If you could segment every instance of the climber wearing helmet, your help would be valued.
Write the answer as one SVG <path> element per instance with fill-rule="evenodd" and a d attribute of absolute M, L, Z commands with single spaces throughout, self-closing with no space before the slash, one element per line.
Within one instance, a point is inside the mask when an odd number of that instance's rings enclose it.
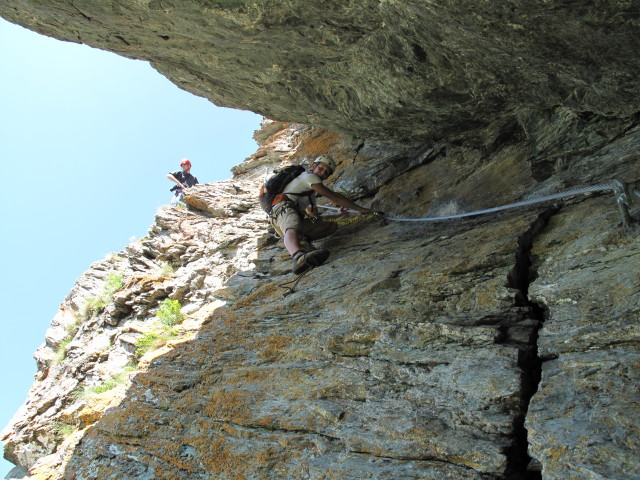
<path fill-rule="evenodd" d="M 176 184 L 169 190 L 175 193 L 171 201 L 171 205 L 175 206 L 183 201 L 183 190 L 198 184 L 197 178 L 190 173 L 191 167 L 191 163 L 189 159 L 183 159 L 180 163 L 182 170 L 180 170 L 167 174 L 167 178 Z"/>
<path fill-rule="evenodd" d="M 283 238 L 285 247 L 293 258 L 293 274 L 302 273 L 308 269 L 323 264 L 329 256 L 329 251 L 324 249 L 315 249 L 310 241 L 323 238 L 335 232 L 338 224 L 323 221 L 318 212 L 315 200 L 317 194 L 342 207 L 339 215 L 343 214 L 342 209 L 348 209 L 355 210 L 362 214 L 373 213 L 369 209 L 359 206 L 342 195 L 327 188 L 322 182 L 335 172 L 335 162 L 331 157 L 324 155 L 317 158 L 306 172 L 302 173 L 286 185 L 282 191 L 284 195 L 283 200 L 273 206 L 270 217 L 272 224 L 279 236 Z"/>

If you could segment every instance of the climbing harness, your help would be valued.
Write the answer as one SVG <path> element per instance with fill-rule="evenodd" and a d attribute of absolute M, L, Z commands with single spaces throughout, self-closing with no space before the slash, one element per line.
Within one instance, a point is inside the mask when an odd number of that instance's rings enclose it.
<path fill-rule="evenodd" d="M 613 191 L 616 196 L 616 200 L 622 216 L 624 225 L 628 226 L 631 221 L 628 211 L 631 196 L 629 194 L 627 184 L 619 180 L 614 180 L 610 183 L 578 188 L 550 195 L 536 197 L 526 200 L 487 209 L 446 216 L 421 218 L 402 218 L 398 217 L 384 216 L 385 220 L 400 222 L 427 222 L 448 220 L 486 214 L 525 206 L 568 197 L 581 194 L 604 191 Z M 321 205 L 317 207 L 333 210 L 339 210 L 338 208 Z M 358 213 L 353 210 L 346 210 L 353 213 Z"/>

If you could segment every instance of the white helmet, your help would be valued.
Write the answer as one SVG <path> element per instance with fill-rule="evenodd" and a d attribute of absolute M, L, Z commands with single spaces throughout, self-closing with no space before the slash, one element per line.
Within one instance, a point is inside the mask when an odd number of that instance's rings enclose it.
<path fill-rule="evenodd" d="M 335 161 L 330 157 L 326 155 L 321 155 L 321 156 L 315 159 L 313 163 L 315 164 L 318 163 L 322 163 L 329 167 L 331 169 L 331 173 L 335 173 Z"/>

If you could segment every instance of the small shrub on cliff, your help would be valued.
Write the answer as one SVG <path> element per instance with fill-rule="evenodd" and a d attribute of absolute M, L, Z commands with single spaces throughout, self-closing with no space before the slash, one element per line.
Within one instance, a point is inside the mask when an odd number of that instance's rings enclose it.
<path fill-rule="evenodd" d="M 176 335 L 169 331 L 154 331 L 147 333 L 137 340 L 135 344 L 137 347 L 135 354 L 139 357 L 141 357 L 148 352 L 157 349 L 163 345 L 171 338 Z"/>
<path fill-rule="evenodd" d="M 105 307 L 113 302 L 113 296 L 118 289 L 122 288 L 123 284 L 122 280 L 123 276 L 121 273 L 111 272 L 108 278 L 103 289 L 103 293 L 96 297 L 89 297 L 86 301 L 81 315 L 83 322 L 101 313 Z"/>
<path fill-rule="evenodd" d="M 87 320 L 98 315 L 102 311 L 106 304 L 102 297 L 88 297 L 82 311 L 81 316 L 83 320 Z"/>
<path fill-rule="evenodd" d="M 178 333 L 174 327 L 183 321 L 186 315 L 181 312 L 181 303 L 177 300 L 172 300 L 167 298 L 161 304 L 155 317 L 159 320 L 160 324 L 157 328 L 146 333 L 136 341 L 136 356 L 141 357 L 148 352 L 159 348 L 178 335 Z"/>
<path fill-rule="evenodd" d="M 123 283 L 122 281 L 123 277 L 123 273 L 112 272 L 109 276 L 105 285 L 104 290 L 104 296 L 108 297 L 108 298 L 112 299 L 116 291 L 123 287 Z"/>
<path fill-rule="evenodd" d="M 79 328 L 79 319 L 76 319 L 76 321 L 65 326 L 66 336 L 60 343 L 55 351 L 54 364 L 58 364 L 63 362 L 65 360 L 68 346 L 75 336 Z"/>
<path fill-rule="evenodd" d="M 57 421 L 52 423 L 52 430 L 58 437 L 64 438 L 70 435 L 79 429 L 76 425 L 60 421 Z"/>
<path fill-rule="evenodd" d="M 67 336 L 60 343 L 55 351 L 55 356 L 52 363 L 57 364 L 62 363 L 66 358 L 67 348 L 73 337 Z"/>
<path fill-rule="evenodd" d="M 162 278 L 168 279 L 174 276 L 175 271 L 172 265 L 167 262 L 164 262 L 158 269 L 158 275 Z"/>
<path fill-rule="evenodd" d="M 132 366 L 127 366 L 123 371 L 113 375 L 100 385 L 93 387 L 89 388 L 88 391 L 91 394 L 100 394 L 110 390 L 125 383 L 129 377 L 129 373 L 136 368 Z"/>
<path fill-rule="evenodd" d="M 172 327 L 180 323 L 184 320 L 185 316 L 181 311 L 181 303 L 177 300 L 173 300 L 166 298 L 161 304 L 156 316 L 162 323 L 164 325 L 168 327 Z"/>
<path fill-rule="evenodd" d="M 100 394 L 108 391 L 118 386 L 117 382 L 111 378 L 107 380 L 102 384 L 91 388 L 89 390 L 90 393 Z"/>
<path fill-rule="evenodd" d="M 123 371 L 116 373 L 99 385 L 75 391 L 72 395 L 73 400 L 79 400 L 85 398 L 90 398 L 113 389 L 125 383 L 128 379 L 131 372 L 135 370 L 135 366 L 129 364 Z"/>

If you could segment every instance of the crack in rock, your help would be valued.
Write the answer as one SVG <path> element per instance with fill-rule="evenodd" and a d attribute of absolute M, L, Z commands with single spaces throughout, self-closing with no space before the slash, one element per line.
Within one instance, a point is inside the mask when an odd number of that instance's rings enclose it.
<path fill-rule="evenodd" d="M 538 332 L 545 320 L 546 312 L 542 307 L 529 299 L 528 292 L 530 283 L 535 280 L 536 274 L 532 269 L 530 254 L 534 240 L 547 226 L 551 218 L 560 211 L 558 207 L 550 207 L 542 212 L 531 225 L 529 229 L 519 237 L 515 265 L 508 278 L 508 285 L 518 291 L 516 298 L 516 306 L 521 308 L 519 323 L 525 326 L 507 328 L 506 339 L 504 343 L 516 345 L 519 350 L 519 358 L 518 363 L 522 371 L 522 385 L 521 414 L 514 420 L 514 443 L 505 451 L 508 461 L 506 473 L 506 478 L 510 480 L 538 480 L 542 479 L 540 469 L 528 453 L 527 431 L 524 424 L 531 399 L 536 392 L 541 378 L 542 362 L 538 355 L 537 343 L 538 339 Z M 522 328 L 528 330 L 523 335 Z"/>

